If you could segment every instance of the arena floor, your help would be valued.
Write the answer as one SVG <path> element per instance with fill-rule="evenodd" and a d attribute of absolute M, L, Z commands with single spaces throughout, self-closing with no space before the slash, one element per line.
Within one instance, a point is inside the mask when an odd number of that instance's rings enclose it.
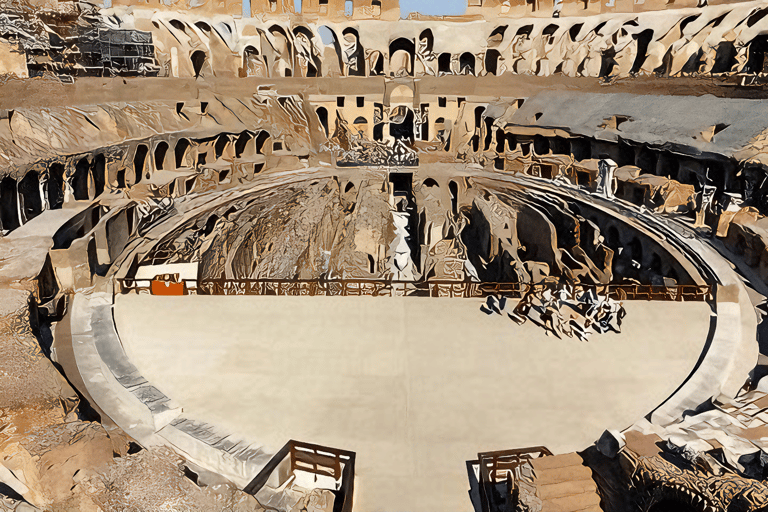
<path fill-rule="evenodd" d="M 115 319 L 126 352 L 145 377 L 182 406 L 189 416 L 205 420 L 276 449 L 292 439 L 356 451 L 355 511 L 471 512 L 466 464 L 480 452 L 543 444 L 555 453 L 577 450 L 595 441 L 605 428 L 625 428 L 648 413 L 685 380 L 700 355 L 710 327 L 710 309 L 705 303 L 629 302 L 622 334 L 595 335 L 589 343 L 551 337 L 529 322 L 520 327 L 500 315 L 487 316 L 479 310 L 482 300 L 460 299 L 344 297 L 240 297 L 120 295 L 116 298 Z"/>

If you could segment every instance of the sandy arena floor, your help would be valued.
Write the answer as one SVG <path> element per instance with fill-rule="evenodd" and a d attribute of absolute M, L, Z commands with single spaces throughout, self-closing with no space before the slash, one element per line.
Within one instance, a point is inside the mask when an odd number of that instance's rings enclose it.
<path fill-rule="evenodd" d="M 550 337 L 529 322 L 520 328 L 505 317 L 483 315 L 480 300 L 456 299 L 346 297 L 160 297 L 145 295 L 119 295 L 114 318 L 127 353 L 146 378 L 183 406 L 188 415 L 212 422 L 277 449 L 291 438 L 356 451 L 355 510 L 361 512 L 381 511 L 435 512 L 472 511 L 465 461 L 475 459 L 477 452 L 545 444 L 555 453 L 578 450 L 593 442 L 607 428 L 625 428 L 660 404 L 687 377 L 699 356 L 709 330 L 710 307 L 702 303 L 628 302 L 623 334 L 595 335 L 589 343 Z"/>

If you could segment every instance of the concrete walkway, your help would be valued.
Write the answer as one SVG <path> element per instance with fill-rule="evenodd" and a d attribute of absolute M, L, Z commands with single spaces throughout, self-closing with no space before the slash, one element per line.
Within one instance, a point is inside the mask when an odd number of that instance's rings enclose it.
<path fill-rule="evenodd" d="M 580 449 L 594 441 L 607 428 L 624 429 L 658 405 L 687 377 L 699 357 L 709 329 L 709 307 L 703 303 L 628 303 L 623 334 L 596 336 L 588 343 L 549 337 L 530 323 L 520 327 L 500 316 L 486 316 L 478 309 L 482 301 L 463 299 L 341 297 L 235 297 L 118 295 L 114 320 L 128 356 L 145 378 L 183 407 L 186 414 L 279 449 L 290 438 L 357 451 L 355 510 L 360 511 L 471 511 L 465 462 L 474 458 L 477 452 L 544 444 L 557 453 Z"/>

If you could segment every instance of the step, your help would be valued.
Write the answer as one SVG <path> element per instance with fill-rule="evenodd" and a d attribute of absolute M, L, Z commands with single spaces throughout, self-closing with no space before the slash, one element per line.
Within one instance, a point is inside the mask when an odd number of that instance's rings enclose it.
<path fill-rule="evenodd" d="M 582 466 L 569 466 L 535 472 L 534 483 L 538 486 L 567 482 L 588 480 L 592 480 L 592 472 L 588 467 Z"/>
<path fill-rule="evenodd" d="M 537 458 L 530 461 L 535 470 L 551 469 L 569 466 L 579 466 L 583 465 L 583 458 L 574 452 L 566 454 Z"/>
<path fill-rule="evenodd" d="M 548 500 L 542 502 L 541 512 L 579 512 L 591 508 L 598 507 L 599 511 L 600 498 L 597 493 L 584 493 L 578 495 Z"/>
<path fill-rule="evenodd" d="M 553 499 L 563 497 L 571 496 L 584 493 L 596 492 L 597 488 L 595 483 L 592 479 L 586 480 L 571 481 L 554 484 L 544 485 L 537 485 L 536 495 L 543 500 Z"/>

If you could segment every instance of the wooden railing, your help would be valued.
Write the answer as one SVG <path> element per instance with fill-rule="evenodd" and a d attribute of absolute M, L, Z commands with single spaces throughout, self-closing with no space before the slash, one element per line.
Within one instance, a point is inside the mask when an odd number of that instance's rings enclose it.
<path fill-rule="evenodd" d="M 313 280 L 261 279 L 210 279 L 201 281 L 186 279 L 171 283 L 175 285 L 166 287 L 173 293 L 162 293 L 172 295 L 192 294 L 205 295 L 301 296 L 408 296 L 474 298 L 483 298 L 490 295 L 520 298 L 532 291 L 542 291 L 548 288 L 554 291 L 559 285 L 552 283 L 535 284 L 436 280 L 422 281 L 409 281 L 350 279 Z M 594 285 L 587 284 L 573 285 L 576 292 L 591 289 L 601 296 L 608 296 L 617 300 L 696 301 L 708 301 L 714 299 L 711 285 L 691 285 L 659 286 L 628 284 Z M 143 290 L 163 290 L 156 280 L 140 280 L 125 278 L 116 280 L 121 293 Z"/>
<path fill-rule="evenodd" d="M 514 490 L 516 486 L 515 475 L 516 469 L 534 459 L 553 455 L 545 446 L 533 447 L 500 451 L 479 453 L 477 463 L 479 467 L 479 488 L 482 512 L 494 512 L 514 509 Z"/>
<path fill-rule="evenodd" d="M 254 495 L 265 485 L 274 471 L 288 458 L 292 475 L 299 471 L 315 475 L 329 477 L 336 481 L 337 488 L 332 491 L 335 497 L 333 512 L 352 512 L 354 489 L 355 465 L 355 452 L 291 440 L 280 450 L 250 483 L 244 488 L 244 492 Z"/>

